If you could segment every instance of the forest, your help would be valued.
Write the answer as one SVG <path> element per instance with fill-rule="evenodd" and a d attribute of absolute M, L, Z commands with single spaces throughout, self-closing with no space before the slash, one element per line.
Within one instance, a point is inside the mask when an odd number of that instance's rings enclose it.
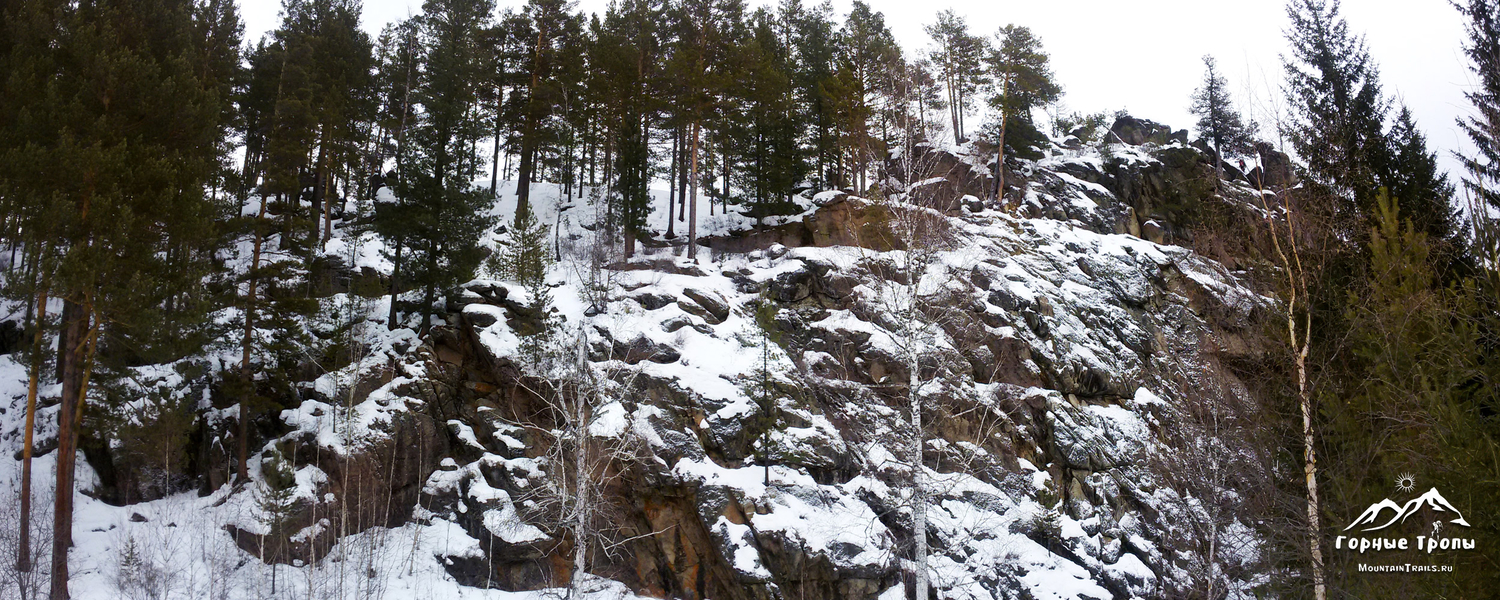
<path fill-rule="evenodd" d="M 616 0 L 592 15 L 566 0 L 426 0 L 418 13 L 366 33 L 361 0 L 282 0 L 279 26 L 248 40 L 235 0 L 6 0 L 0 8 L 0 432 L 6 452 L 0 515 L 0 598 L 446 597 L 457 593 L 719 598 L 1025 598 L 1046 589 L 1061 597 L 1248 598 L 1482 597 L 1500 583 L 1500 522 L 1486 513 L 1500 495 L 1500 21 L 1500 0 L 1457 0 L 1467 37 L 1452 41 L 1476 80 L 1459 126 L 1476 150 L 1450 175 L 1335 0 L 1288 0 L 1280 98 L 1246 107 L 1210 55 L 1199 88 L 1180 92 L 1197 121 L 1189 134 L 1121 113 L 1059 114 L 1064 91 L 1040 37 L 1022 23 L 977 32 L 953 9 L 933 14 L 923 47 L 902 48 L 879 11 L 857 0 L 846 13 L 796 0 Z M 1347 551 L 1356 516 L 1430 488 L 1467 522 L 1411 532 L 1457 539 L 1451 553 L 1373 554 Z M 775 504 L 862 530 L 861 537 L 782 525 Z M 1431 560 L 1450 569 L 1392 580 L 1365 572 L 1369 564 Z M 173 535 L 200 537 L 191 573 L 172 569 Z M 197 526 L 157 528 L 159 507 L 202 515 Z M 450 529 L 473 543 L 472 551 L 426 550 Z M 986 551 L 997 527 L 1017 540 Z"/>

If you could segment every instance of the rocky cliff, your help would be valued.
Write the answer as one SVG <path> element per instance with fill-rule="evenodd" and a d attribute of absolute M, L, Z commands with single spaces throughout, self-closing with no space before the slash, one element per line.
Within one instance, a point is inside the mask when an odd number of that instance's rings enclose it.
<path fill-rule="evenodd" d="M 914 468 L 926 484 L 930 572 L 941 598 L 1177 598 L 1212 590 L 1250 598 L 1264 568 L 1254 527 L 1235 516 L 1231 491 L 1255 479 L 1255 466 L 1220 428 L 1254 416 L 1255 401 L 1238 369 L 1267 353 L 1259 325 L 1276 308 L 1204 242 L 1205 224 L 1254 218 L 1248 183 L 1232 184 L 1234 201 L 1214 197 L 1212 159 L 1177 135 L 1123 122 L 1103 144 L 1059 139 L 1040 160 L 1009 163 L 1005 203 L 991 198 L 993 166 L 961 149 L 920 148 L 921 160 L 893 161 L 884 199 L 832 192 L 797 198 L 803 214 L 760 224 L 734 214 L 720 217 L 695 264 L 669 239 L 632 262 L 587 269 L 597 217 L 588 204 L 538 201 L 542 218 L 558 223 L 557 263 L 547 277 L 552 308 L 538 311 L 534 291 L 506 281 L 474 280 L 445 301 L 446 323 L 423 336 L 385 322 L 381 301 L 362 300 L 357 359 L 338 372 L 310 374 L 289 406 L 258 421 L 253 448 L 288 459 L 298 482 L 288 509 L 270 527 L 263 493 L 227 482 L 234 415 L 214 389 L 214 358 L 200 378 L 162 376 L 162 387 L 205 394 L 191 476 L 202 484 L 203 499 L 174 494 L 124 507 L 136 528 L 160 523 L 165 506 L 188 506 L 247 555 L 326 575 L 358 546 L 386 592 L 429 579 L 478 589 L 535 590 L 567 584 L 581 530 L 567 508 L 580 456 L 594 495 L 583 541 L 597 589 L 664 598 L 860 600 L 909 596 Z M 104 449 L 94 460 L 97 496 L 123 471 Z M 581 425 L 567 409 L 587 379 L 595 387 Z M 925 431 L 912 430 L 909 392 L 917 381 Z M 904 226 L 915 214 L 939 235 L 917 239 Z M 922 465 L 905 460 L 917 436 L 925 440 Z M 898 305 L 891 290 L 915 293 L 916 306 Z M 583 451 L 567 432 L 589 432 Z"/>

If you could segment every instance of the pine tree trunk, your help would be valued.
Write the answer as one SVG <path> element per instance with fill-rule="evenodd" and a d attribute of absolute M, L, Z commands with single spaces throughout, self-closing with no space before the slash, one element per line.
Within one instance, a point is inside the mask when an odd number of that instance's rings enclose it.
<path fill-rule="evenodd" d="M 957 93 L 958 102 L 955 108 L 959 125 L 959 137 L 956 142 L 961 143 L 967 140 L 965 131 L 966 123 L 964 111 L 965 103 L 962 88 Z"/>
<path fill-rule="evenodd" d="M 332 231 L 332 213 L 331 208 L 333 193 L 336 190 L 335 179 L 331 170 L 327 166 L 325 157 L 323 169 L 324 173 L 322 181 L 323 198 L 322 205 L 323 229 L 321 249 L 322 244 L 326 244 L 331 239 Z"/>
<path fill-rule="evenodd" d="M 434 304 L 436 300 L 436 283 L 432 281 L 429 274 L 428 281 L 425 287 L 422 308 L 422 322 L 418 329 L 419 333 L 424 334 L 429 330 L 434 312 Z M 441 254 L 441 246 L 435 241 L 431 241 L 428 248 L 427 273 L 432 274 L 438 272 L 438 258 Z"/>
<path fill-rule="evenodd" d="M 398 239 L 393 260 L 393 272 L 391 277 L 390 290 L 390 303 L 387 324 L 387 329 L 393 331 L 397 328 L 398 316 L 398 302 L 400 279 L 401 263 L 402 265 L 401 256 L 405 245 Z"/>
<path fill-rule="evenodd" d="M 636 238 L 635 224 L 629 222 L 629 218 L 627 217 L 627 223 L 622 232 L 624 247 L 623 251 L 625 260 L 628 261 L 633 258 L 635 254 Z M 622 213 L 628 214 L 632 211 L 622 208 Z"/>
<path fill-rule="evenodd" d="M 71 354 L 64 337 L 66 330 L 59 328 L 58 341 L 56 349 L 56 361 L 54 373 L 54 379 L 59 382 L 63 380 Z M 40 267 L 39 260 L 39 256 L 33 256 L 30 267 L 32 272 L 29 278 L 34 282 Z"/>
<path fill-rule="evenodd" d="M 716 207 L 713 200 L 712 195 L 715 191 L 711 183 L 704 184 L 704 194 L 707 198 L 709 206 L 709 216 L 715 216 Z M 706 162 L 712 161 L 711 160 L 714 147 L 712 134 L 705 136 L 705 141 L 703 150 Z M 713 175 L 713 167 L 710 163 L 703 166 L 707 176 L 711 178 Z"/>
<path fill-rule="evenodd" d="M 70 596 L 68 588 L 69 581 L 68 558 L 72 542 L 72 521 L 74 482 L 79 423 L 86 396 L 89 370 L 88 365 L 92 363 L 95 336 L 90 328 L 91 314 L 84 306 L 71 299 L 65 299 L 63 314 L 63 345 L 71 355 L 62 379 L 62 395 L 58 415 L 58 443 L 56 465 L 50 592 L 50 600 L 67 600 Z"/>
<path fill-rule="evenodd" d="M 948 96 L 955 143 L 959 143 L 963 137 L 959 114 L 960 114 L 958 95 L 954 87 L 954 77 L 951 71 L 951 65 L 945 65 L 947 94 Z"/>
<path fill-rule="evenodd" d="M 530 84 L 528 90 L 526 110 L 524 116 L 524 129 L 522 140 L 520 171 L 517 177 L 517 206 L 516 213 L 518 217 L 529 210 L 529 187 L 534 174 L 536 151 L 536 121 L 539 117 L 535 113 L 533 105 L 536 101 L 536 92 L 538 87 L 545 30 L 545 26 L 539 26 L 533 59 Z"/>
<path fill-rule="evenodd" d="M 1005 208 L 1004 197 L 1004 189 L 1005 167 L 1004 163 L 1006 143 L 1007 117 L 1004 110 L 1001 114 L 1001 125 L 1000 129 L 997 153 L 997 166 L 995 196 L 996 203 L 1003 209 Z"/>
<path fill-rule="evenodd" d="M 32 569 L 30 535 L 31 478 L 35 423 L 36 402 L 43 358 L 42 351 L 44 336 L 48 293 L 45 283 L 38 293 L 32 360 L 29 377 L 25 421 L 24 444 L 23 449 L 18 544 L 17 571 L 29 573 Z"/>
<path fill-rule="evenodd" d="M 278 193 L 277 198 L 282 207 L 281 222 L 281 234 L 278 244 L 279 250 L 289 250 L 291 243 L 292 222 L 300 208 L 300 177 L 300 169 L 297 176 L 299 183 L 296 191 L 289 194 Z"/>
<path fill-rule="evenodd" d="M 685 222 L 689 181 L 688 167 L 686 163 L 689 150 L 687 140 L 687 131 L 683 129 L 680 133 L 683 139 L 681 151 L 677 157 L 680 164 L 678 181 L 673 184 L 677 186 L 678 205 L 677 222 Z"/>
<path fill-rule="evenodd" d="M 691 195 L 689 199 L 689 221 L 688 258 L 696 261 L 697 245 L 696 231 L 697 233 L 698 165 L 699 143 L 700 128 L 696 120 L 693 125 L 690 171 L 690 179 Z"/>
<path fill-rule="evenodd" d="M 1224 158 L 1222 152 L 1222 142 L 1217 142 L 1214 149 L 1215 155 L 1215 165 L 1216 169 L 1215 192 L 1222 194 L 1223 168 L 1223 162 Z"/>
<path fill-rule="evenodd" d="M 675 204 L 678 173 L 678 163 L 681 147 L 681 130 L 679 126 L 673 133 L 672 157 L 670 161 L 669 170 L 668 201 L 666 238 L 670 239 L 675 237 L 673 216 Z"/>
<path fill-rule="evenodd" d="M 491 173 L 492 177 L 489 192 L 492 197 L 497 196 L 501 143 L 501 122 L 500 115 L 502 94 L 502 90 L 497 88 L 496 92 L 497 96 L 496 101 L 496 122 L 494 132 L 494 138 Z"/>
<path fill-rule="evenodd" d="M 321 216 L 326 213 L 324 208 L 326 204 L 325 200 L 327 171 L 327 154 L 326 127 L 324 132 L 319 134 L 318 144 L 319 148 L 314 171 L 314 190 L 312 195 L 311 212 L 310 217 L 311 225 L 308 243 L 309 264 L 316 255 L 315 249 L 320 236 L 319 233 Z"/>
<path fill-rule="evenodd" d="M 244 387 L 238 413 L 237 456 L 236 473 L 241 484 L 248 483 L 249 413 L 248 405 L 254 396 L 254 385 L 251 364 L 253 344 L 254 319 L 259 279 L 258 271 L 262 255 L 263 243 L 262 227 L 266 212 L 266 203 L 262 201 L 255 223 L 255 232 L 244 307 L 244 324 L 242 344 L 241 378 Z"/>

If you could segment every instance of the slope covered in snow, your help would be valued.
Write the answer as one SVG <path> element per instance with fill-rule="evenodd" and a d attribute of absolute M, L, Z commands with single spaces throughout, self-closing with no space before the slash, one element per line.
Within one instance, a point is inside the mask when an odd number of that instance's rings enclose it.
<path fill-rule="evenodd" d="M 599 204 L 546 183 L 533 186 L 532 201 L 540 221 L 556 227 L 546 287 L 553 308 L 547 316 L 532 311 L 536 292 L 489 271 L 443 300 L 445 324 L 420 337 L 406 323 L 386 324 L 389 297 L 334 293 L 318 318 L 345 324 L 357 357 L 339 371 L 310 374 L 291 404 L 258 422 L 251 465 L 283 455 L 296 471 L 291 497 L 275 501 L 258 467 L 247 484 L 226 484 L 235 407 L 215 391 L 222 374 L 239 364 L 232 344 L 181 365 L 141 367 L 135 385 L 193 400 L 197 422 L 194 466 L 200 489 L 117 507 L 89 496 L 104 483 L 91 471 L 81 478 L 73 558 L 76 597 L 270 597 L 320 597 L 541 598 L 567 584 L 574 550 L 567 431 L 586 428 L 597 501 L 589 518 L 589 585 L 595 597 L 898 598 L 911 567 L 912 486 L 909 353 L 916 352 L 926 441 L 922 471 L 927 488 L 931 577 L 941 599 L 1178 597 L 1210 578 L 1233 597 L 1251 597 L 1260 558 L 1252 528 L 1216 510 L 1230 486 L 1186 479 L 1170 466 L 1234 452 L 1185 457 L 1173 441 L 1198 435 L 1189 406 L 1216 393 L 1249 400 L 1225 361 L 1257 353 L 1250 331 L 1270 303 L 1223 266 L 1188 249 L 1137 238 L 1150 215 L 1120 194 L 1124 176 L 1163 168 L 1159 153 L 1193 150 L 1117 144 L 1105 149 L 1053 147 L 1041 161 L 1021 163 L 1019 212 L 971 199 L 940 211 L 843 193 L 799 194 L 800 214 L 765 223 L 703 204 L 699 261 L 685 259 L 685 239 L 661 236 L 671 215 L 664 190 L 657 193 L 648 224 L 656 233 L 630 262 L 618 259 L 619 242 L 601 239 Z M 351 278 L 384 279 L 392 269 L 380 239 L 357 228 L 351 211 L 322 252 Z M 0 400 L 5 448 L 19 449 L 25 368 L 0 356 Z M 597 387 L 585 424 L 568 421 L 566 398 L 587 379 Z M 914 213 L 942 234 L 917 248 L 900 227 Z M 506 219 L 514 211 L 513 187 L 503 184 L 493 214 Z M 551 323 L 541 354 L 526 344 L 541 323 Z M 1205 530 L 1233 551 L 1206 557 Z M 0 460 L 0 481 L 16 482 L 20 463 Z M 54 431 L 55 409 L 41 413 L 40 437 Z M 43 454 L 35 465 L 44 482 L 53 457 Z M 498 230 L 485 243 L 500 250 L 509 238 Z M 920 305 L 907 310 L 899 296 L 914 291 Z M 1200 448 L 1222 443 L 1197 436 Z"/>

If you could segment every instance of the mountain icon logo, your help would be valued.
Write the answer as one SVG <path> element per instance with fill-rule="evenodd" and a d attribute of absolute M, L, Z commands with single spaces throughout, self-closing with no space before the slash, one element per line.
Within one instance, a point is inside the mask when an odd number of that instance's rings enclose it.
<path fill-rule="evenodd" d="M 1344 531 L 1363 526 L 1363 531 L 1374 531 L 1386 528 L 1399 522 L 1404 522 L 1406 518 L 1415 513 L 1425 506 L 1438 513 L 1452 513 L 1455 517 L 1448 522 L 1467 527 L 1470 526 L 1459 511 L 1440 494 L 1435 487 L 1421 495 L 1408 501 L 1404 505 L 1396 503 L 1388 498 L 1370 506 L 1355 520 Z M 1388 508 L 1395 513 L 1390 519 L 1379 525 L 1374 525 Z"/>

